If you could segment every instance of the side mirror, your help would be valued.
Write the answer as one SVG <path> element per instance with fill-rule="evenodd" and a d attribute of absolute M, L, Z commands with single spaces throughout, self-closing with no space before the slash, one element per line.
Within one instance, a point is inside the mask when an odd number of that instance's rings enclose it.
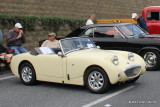
<path fill-rule="evenodd" d="M 64 56 L 62 52 L 58 52 L 58 56 L 64 57 L 62 56 Z"/>
<path fill-rule="evenodd" d="M 100 49 L 100 46 L 97 46 L 98 49 Z"/>

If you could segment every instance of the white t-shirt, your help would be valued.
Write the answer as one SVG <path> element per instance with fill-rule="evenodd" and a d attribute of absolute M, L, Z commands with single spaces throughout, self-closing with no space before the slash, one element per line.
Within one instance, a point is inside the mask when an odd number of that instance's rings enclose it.
<path fill-rule="evenodd" d="M 88 19 L 86 23 L 86 25 L 94 24 L 92 20 Z"/>
<path fill-rule="evenodd" d="M 60 48 L 60 44 L 59 44 L 58 40 L 50 41 L 51 40 L 47 40 L 45 41 L 44 41 L 42 45 L 41 46 L 41 47 L 45 47 L 56 48 Z"/>

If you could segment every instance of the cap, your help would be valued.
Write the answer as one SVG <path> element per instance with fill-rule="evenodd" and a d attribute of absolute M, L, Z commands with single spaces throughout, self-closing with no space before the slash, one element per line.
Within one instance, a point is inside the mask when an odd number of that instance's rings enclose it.
<path fill-rule="evenodd" d="M 137 15 L 137 13 L 132 13 L 132 19 L 136 17 Z"/>
<path fill-rule="evenodd" d="M 49 33 L 48 36 L 52 36 L 56 37 L 56 34 L 54 33 Z"/>
<path fill-rule="evenodd" d="M 19 28 L 23 28 L 21 24 L 20 23 L 16 23 L 15 26 L 15 27 Z"/>

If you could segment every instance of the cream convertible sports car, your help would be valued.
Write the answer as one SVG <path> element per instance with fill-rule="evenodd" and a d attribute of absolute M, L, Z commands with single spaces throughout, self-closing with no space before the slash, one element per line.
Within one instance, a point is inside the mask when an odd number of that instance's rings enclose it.
<path fill-rule="evenodd" d="M 103 93 L 108 89 L 111 84 L 115 84 L 119 82 L 129 81 L 132 82 L 136 81 L 139 77 L 142 74 L 146 71 L 145 67 L 145 63 L 143 59 L 138 55 L 130 52 L 110 50 L 102 50 L 97 48 L 90 38 L 86 37 L 77 37 L 73 38 L 68 38 L 59 40 L 61 47 L 58 53 L 57 50 L 51 49 L 47 47 L 43 47 L 37 48 L 33 51 L 28 53 L 20 54 L 13 57 L 11 63 L 11 69 L 14 75 L 20 78 L 22 82 L 27 85 L 32 85 L 37 81 L 35 80 L 42 81 L 56 82 L 59 83 L 70 84 L 83 85 L 87 87 L 91 91 L 95 93 Z"/>

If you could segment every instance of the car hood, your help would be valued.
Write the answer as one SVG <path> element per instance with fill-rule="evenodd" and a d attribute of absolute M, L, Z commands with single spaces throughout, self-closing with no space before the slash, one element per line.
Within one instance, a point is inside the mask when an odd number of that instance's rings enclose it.
<path fill-rule="evenodd" d="M 145 38 L 158 38 L 159 39 L 160 38 L 160 34 L 155 34 L 151 35 L 147 35 L 143 37 Z"/>
<path fill-rule="evenodd" d="M 104 58 L 109 57 L 113 57 L 114 55 L 119 56 L 123 56 L 127 58 L 128 58 L 128 53 L 130 52 L 123 51 L 113 50 L 109 50 L 95 49 L 85 49 L 83 50 L 75 51 L 68 54 L 66 55 L 69 56 L 67 55 L 71 56 L 69 55 L 73 56 L 77 56 L 90 57 L 99 57 L 97 58 L 103 57 Z"/>

